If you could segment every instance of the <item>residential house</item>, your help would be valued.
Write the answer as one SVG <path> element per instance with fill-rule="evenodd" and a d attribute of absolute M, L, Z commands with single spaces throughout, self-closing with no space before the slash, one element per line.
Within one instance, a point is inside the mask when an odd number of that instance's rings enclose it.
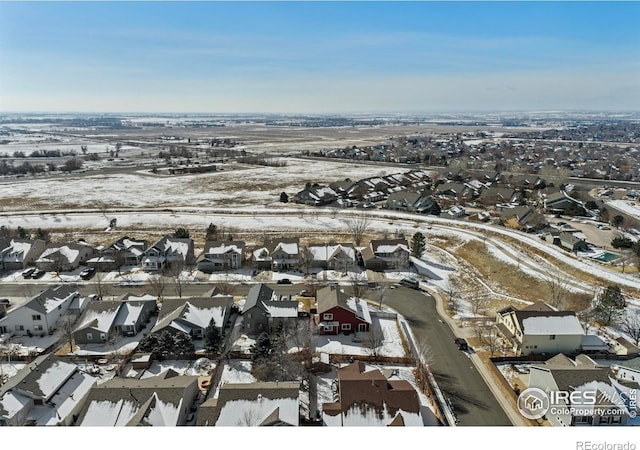
<path fill-rule="evenodd" d="M 84 264 L 96 254 L 95 249 L 81 242 L 77 243 L 62 244 L 49 244 L 39 257 L 34 261 L 37 268 L 44 271 L 52 271 L 56 272 L 69 271 L 73 270 Z"/>
<path fill-rule="evenodd" d="M 466 212 L 465 208 L 459 205 L 455 205 L 451 207 L 446 211 L 447 218 L 455 219 L 460 218 L 465 216 Z"/>
<path fill-rule="evenodd" d="M 409 267 L 409 257 L 410 253 L 408 243 L 405 239 L 384 239 L 380 240 L 372 240 L 369 245 L 361 250 L 361 255 L 365 268 L 378 271 L 390 269 L 401 269 Z"/>
<path fill-rule="evenodd" d="M 126 378 L 116 377 L 95 386 L 89 391 L 86 402 L 79 414 L 77 422 L 78 426 L 164 426 L 171 427 L 184 425 L 199 392 L 197 376 L 181 376 L 171 369 L 158 375 L 145 378 Z"/>
<path fill-rule="evenodd" d="M 387 209 L 418 213 L 423 214 L 430 214 L 439 215 L 441 211 L 440 207 L 432 196 L 417 192 L 401 191 L 390 193 L 387 199 Z"/>
<path fill-rule="evenodd" d="M 335 270 L 345 272 L 354 269 L 357 265 L 356 251 L 352 244 L 343 243 L 341 244 L 321 244 L 311 245 L 307 248 L 310 253 L 311 258 L 310 262 L 310 266 L 330 270 Z"/>
<path fill-rule="evenodd" d="M 263 246 L 256 249 L 252 252 L 252 260 L 255 268 L 277 271 L 296 270 L 299 264 L 299 238 L 281 239 L 270 239 L 266 240 Z"/>
<path fill-rule="evenodd" d="M 572 232 L 563 231 L 553 237 L 553 243 L 559 246 L 568 251 L 576 253 L 579 252 L 591 252 L 591 244 L 587 242 L 583 234 L 574 233 Z"/>
<path fill-rule="evenodd" d="M 103 272 L 114 270 L 122 266 L 135 266 L 139 265 L 146 249 L 148 244 L 147 240 L 135 240 L 125 236 L 107 247 L 97 247 L 98 256 L 92 258 L 87 261 L 87 266 L 94 268 L 98 271 Z"/>
<path fill-rule="evenodd" d="M 7 245 L 0 249 L 0 270 L 20 270 L 30 265 L 42 254 L 45 249 L 46 243 L 42 240 L 12 239 Z"/>
<path fill-rule="evenodd" d="M 144 270 L 151 271 L 159 271 L 169 267 L 175 267 L 179 268 L 193 264 L 195 260 L 194 251 L 194 243 L 192 239 L 188 238 L 176 238 L 169 236 L 164 236 L 145 251 L 142 258 L 142 266 Z"/>
<path fill-rule="evenodd" d="M 544 198 L 543 203 L 546 212 L 552 214 L 583 215 L 587 214 L 587 211 L 582 201 L 573 198 L 564 191 L 560 191 Z"/>
<path fill-rule="evenodd" d="M 337 370 L 338 379 L 337 386 L 338 401 L 322 404 L 322 417 L 324 425 L 329 426 L 425 426 L 425 421 L 423 417 L 420 399 L 414 387 L 406 380 L 388 378 L 378 369 L 367 369 L 364 362 L 355 362 Z"/>
<path fill-rule="evenodd" d="M 72 425 L 84 404 L 91 388 L 98 382 L 96 378 L 79 370 L 77 366 L 51 354 L 39 356 L 24 366 L 4 384 L 0 388 L 0 426 L 43 426 Z"/>
<path fill-rule="evenodd" d="M 331 187 L 315 185 L 308 185 L 301 191 L 295 194 L 293 202 L 314 206 L 321 206 L 329 204 L 338 199 L 338 195 Z"/>
<path fill-rule="evenodd" d="M 298 301 L 277 297 L 272 289 L 266 285 L 261 283 L 253 286 L 249 291 L 242 310 L 243 322 L 243 326 L 247 334 L 253 335 L 257 335 L 263 332 L 270 333 L 274 328 L 279 327 L 289 328 L 297 323 L 299 305 Z"/>
<path fill-rule="evenodd" d="M 499 204 L 510 204 L 517 203 L 520 197 L 518 192 L 512 188 L 507 187 L 491 186 L 481 192 L 477 199 L 477 203 L 485 207 L 493 206 Z"/>
<path fill-rule="evenodd" d="M 245 243 L 242 241 L 206 241 L 203 252 L 196 262 L 199 271 L 206 273 L 212 273 L 218 271 L 223 271 L 239 269 L 242 267 L 244 255 Z"/>
<path fill-rule="evenodd" d="M 0 320 L 0 334 L 5 334 L 23 336 L 29 336 L 33 335 L 42 336 L 52 333 L 58 326 L 58 322 L 62 315 L 64 315 L 74 299 L 80 296 L 76 288 L 69 286 L 62 285 L 44 290 L 25 303 L 10 310 L 7 315 Z"/>
<path fill-rule="evenodd" d="M 320 334 L 327 335 L 349 334 L 357 332 L 361 333 L 365 333 L 369 331 L 372 323 L 370 312 L 366 301 L 352 297 L 346 294 L 343 289 L 338 286 L 327 286 L 317 291 L 316 295 L 317 305 L 317 311 L 316 322 L 319 327 Z"/>
<path fill-rule="evenodd" d="M 550 396 L 548 409 L 544 417 L 552 426 L 621 426 L 628 425 L 637 414 L 637 405 L 630 404 L 630 391 L 640 386 L 637 382 L 633 383 L 615 380 L 611 368 L 598 365 L 595 361 L 585 355 L 578 355 L 575 359 L 571 359 L 561 353 L 543 363 L 531 365 L 529 371 L 529 388 L 538 388 L 546 393 L 555 392 L 567 392 L 566 396 Z"/>
<path fill-rule="evenodd" d="M 206 330 L 212 319 L 220 333 L 223 333 L 230 316 L 233 302 L 232 296 L 219 294 L 214 296 L 200 297 L 193 297 L 186 299 L 165 299 L 162 303 L 157 321 L 150 333 L 159 333 L 166 330 L 172 333 L 181 332 L 188 334 L 194 339 L 204 339 Z"/>
<path fill-rule="evenodd" d="M 502 207 L 500 214 L 500 223 L 505 226 L 527 232 L 535 232 L 543 229 L 549 224 L 544 215 L 537 213 L 533 208 L 526 206 Z"/>
<path fill-rule="evenodd" d="M 511 349 L 516 355 L 543 354 L 553 354 L 562 353 L 571 354 L 580 352 L 583 338 L 584 331 L 574 311 L 559 311 L 544 302 L 538 302 L 520 309 L 510 306 L 498 311 L 496 318 L 496 327 L 511 345 Z"/>
<path fill-rule="evenodd" d="M 546 185 L 543 179 L 536 175 L 530 174 L 522 174 L 520 175 L 514 174 L 507 177 L 507 182 L 514 188 L 520 190 L 526 190 L 543 189 Z"/>
<path fill-rule="evenodd" d="M 120 334 L 127 336 L 135 336 L 145 327 L 151 316 L 155 314 L 157 310 L 156 297 L 148 295 L 138 297 L 127 294 L 120 299 L 111 301 L 103 300 L 97 300 L 91 301 L 78 321 L 78 325 L 74 328 L 73 335 L 74 341 L 78 344 L 89 344 L 109 342 Z"/>
<path fill-rule="evenodd" d="M 217 397 L 208 399 L 200 407 L 196 425 L 201 426 L 299 426 L 300 404 L 299 400 L 300 388 L 300 382 L 275 381 L 277 382 L 226 383 L 221 386 Z"/>

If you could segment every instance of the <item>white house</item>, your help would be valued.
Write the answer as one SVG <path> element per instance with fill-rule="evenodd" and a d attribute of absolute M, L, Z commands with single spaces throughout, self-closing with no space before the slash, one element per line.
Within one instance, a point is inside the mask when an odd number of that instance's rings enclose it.
<path fill-rule="evenodd" d="M 498 311 L 496 319 L 496 326 L 499 331 L 512 345 L 512 349 L 516 355 L 523 355 L 547 353 L 551 354 L 564 353 L 576 353 L 580 351 L 585 333 L 574 311 L 559 311 L 544 302 L 539 302 L 519 310 L 511 306 Z"/>
<path fill-rule="evenodd" d="M 4 318 L 0 319 L 0 334 L 5 334 L 22 336 L 27 335 L 45 335 L 50 333 L 57 328 L 57 323 L 61 316 L 65 314 L 72 302 L 80 296 L 77 290 L 70 286 L 61 285 L 53 288 L 46 289 L 24 304 L 12 309 Z"/>

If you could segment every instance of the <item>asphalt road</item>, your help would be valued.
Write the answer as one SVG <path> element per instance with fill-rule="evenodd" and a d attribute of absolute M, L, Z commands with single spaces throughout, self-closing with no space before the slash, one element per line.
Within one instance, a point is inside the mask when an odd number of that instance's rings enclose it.
<path fill-rule="evenodd" d="M 417 346 L 421 351 L 444 395 L 449 401 L 458 420 L 458 426 L 511 426 L 511 422 L 466 353 L 459 350 L 454 342 L 455 337 L 448 325 L 439 319 L 434 298 L 424 293 L 402 287 L 387 291 L 384 304 L 394 309 L 404 316 L 411 327 Z"/>

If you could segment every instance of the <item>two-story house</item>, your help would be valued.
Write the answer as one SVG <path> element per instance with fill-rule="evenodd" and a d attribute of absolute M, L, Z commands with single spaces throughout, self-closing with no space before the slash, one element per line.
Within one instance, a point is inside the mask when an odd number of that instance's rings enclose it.
<path fill-rule="evenodd" d="M 263 246 L 253 250 L 252 255 L 252 261 L 255 268 L 279 271 L 294 270 L 298 268 L 300 262 L 299 253 L 299 238 L 281 238 L 279 239 L 269 239 L 265 241 Z"/>
<path fill-rule="evenodd" d="M 352 244 L 338 243 L 340 244 L 315 244 L 308 247 L 311 257 L 310 266 L 325 269 L 346 272 L 353 269 L 357 266 L 357 258 L 356 251 Z"/>
<path fill-rule="evenodd" d="M 21 270 L 34 262 L 42 253 L 45 249 L 46 243 L 42 240 L 12 239 L 4 248 L 0 249 L 0 270 Z"/>
<path fill-rule="evenodd" d="M 225 242 L 219 241 L 206 241 L 203 252 L 197 261 L 198 270 L 205 273 L 210 273 L 218 271 L 223 271 L 239 269 L 242 267 L 243 263 L 245 244 L 243 241 L 229 241 Z"/>
<path fill-rule="evenodd" d="M 299 314 L 299 305 L 297 301 L 286 298 L 279 298 L 270 287 L 265 284 L 258 284 L 253 286 L 249 291 L 242 310 L 243 327 L 248 335 L 257 335 L 263 332 L 271 333 L 274 328 L 280 326 L 287 328 L 295 324 Z"/>
<path fill-rule="evenodd" d="M 194 252 L 194 243 L 192 239 L 188 238 L 176 238 L 169 236 L 164 236 L 145 251 L 142 257 L 142 268 L 147 271 L 160 271 L 168 267 L 176 267 L 187 266 L 194 263 L 195 259 Z"/>
<path fill-rule="evenodd" d="M 29 336 L 33 335 L 42 336 L 52 333 L 58 326 L 58 321 L 61 316 L 65 314 L 72 302 L 80 296 L 76 288 L 69 286 L 62 285 L 44 290 L 27 302 L 10 310 L 8 314 L 0 320 L 0 334 L 5 334 L 21 336 Z"/>
<path fill-rule="evenodd" d="M 114 270 L 122 266 L 136 266 L 140 264 L 141 259 L 148 244 L 146 240 L 136 240 L 125 236 L 108 246 L 96 248 L 98 255 L 88 260 L 86 264 L 90 267 L 94 268 L 98 271 L 109 271 Z"/>
<path fill-rule="evenodd" d="M 378 271 L 393 269 L 401 269 L 409 267 L 409 258 L 410 254 L 408 242 L 404 239 L 384 239 L 380 240 L 372 240 L 369 245 L 361 250 L 362 260 L 365 268 Z"/>
<path fill-rule="evenodd" d="M 517 355 L 539 354 L 544 353 L 551 354 L 564 353 L 571 354 L 579 352 L 581 349 L 584 331 L 574 311 L 559 311 L 544 302 L 539 302 L 520 309 L 511 306 L 498 310 L 496 318 L 496 327 L 511 345 L 512 351 Z"/>
<path fill-rule="evenodd" d="M 319 327 L 320 334 L 327 335 L 349 334 L 358 332 L 365 333 L 369 331 L 372 323 L 371 317 L 367 303 L 363 300 L 351 297 L 345 293 L 343 289 L 338 286 L 327 286 L 317 291 L 316 295 L 317 303 L 317 314 L 315 318 L 316 322 Z"/>

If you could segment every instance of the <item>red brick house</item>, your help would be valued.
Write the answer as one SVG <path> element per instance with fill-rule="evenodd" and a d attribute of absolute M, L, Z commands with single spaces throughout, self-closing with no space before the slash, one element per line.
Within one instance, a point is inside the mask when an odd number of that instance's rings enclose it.
<path fill-rule="evenodd" d="M 348 334 L 358 332 L 368 332 L 371 325 L 371 318 L 367 303 L 363 300 L 350 297 L 338 286 L 328 286 L 317 291 L 317 312 L 316 320 L 319 327 L 320 334 L 327 335 L 336 335 L 340 333 Z"/>

